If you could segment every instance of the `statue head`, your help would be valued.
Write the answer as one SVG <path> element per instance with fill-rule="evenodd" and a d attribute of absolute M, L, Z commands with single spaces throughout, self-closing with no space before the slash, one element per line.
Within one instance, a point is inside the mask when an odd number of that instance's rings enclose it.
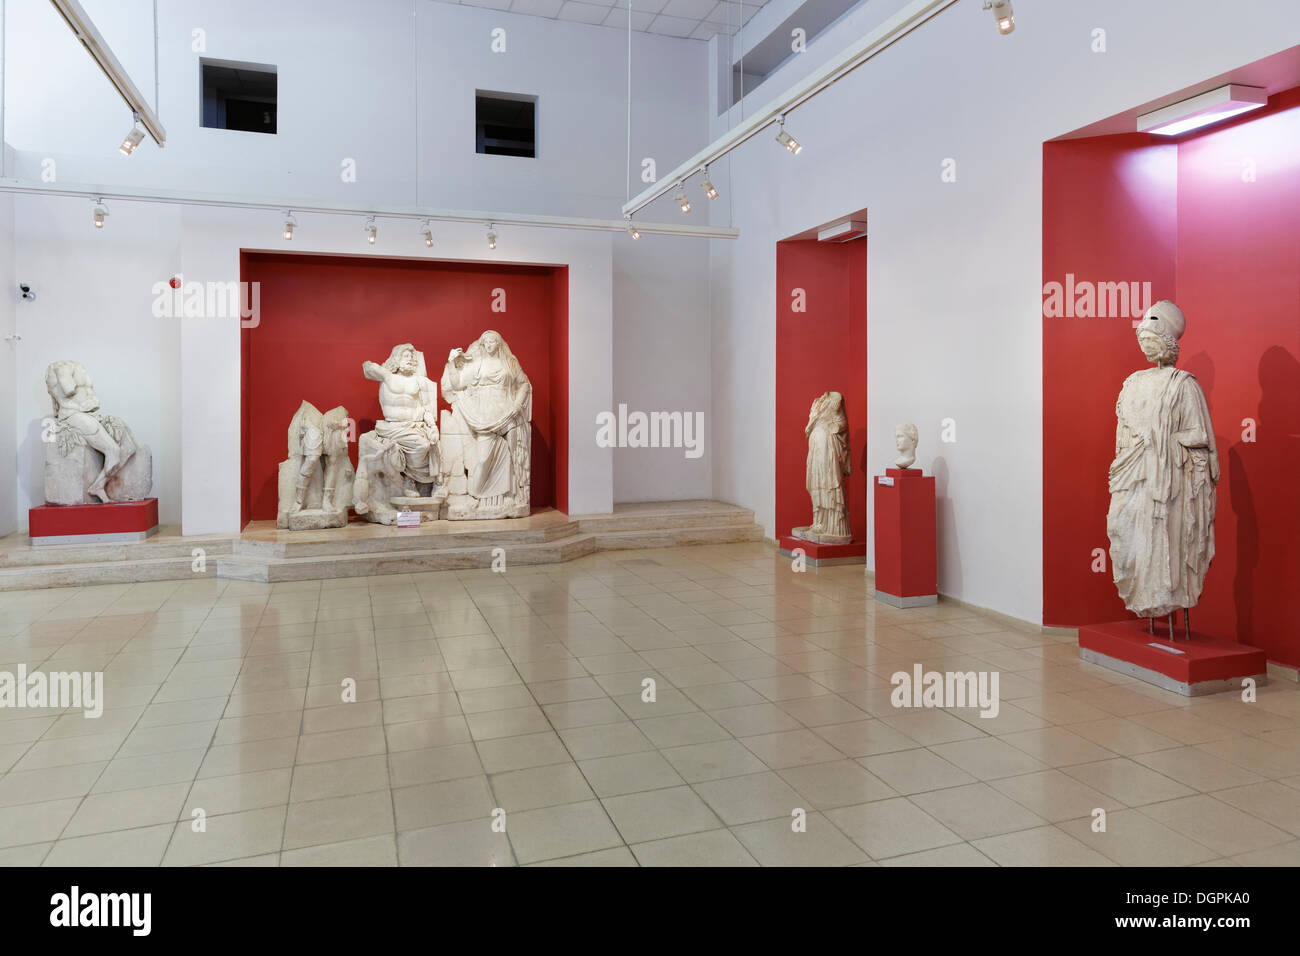
<path fill-rule="evenodd" d="M 517 381 L 526 379 L 519 362 L 514 356 L 501 334 L 494 330 L 486 330 L 479 337 L 465 352 L 469 357 L 480 360 L 485 357 L 493 357 L 498 359 L 506 365 L 511 378 Z"/>
<path fill-rule="evenodd" d="M 426 372 L 423 354 L 410 343 L 403 343 L 394 347 L 388 360 L 384 362 L 384 368 L 391 372 L 407 375 L 414 375 L 420 377 L 426 377 Z"/>
<path fill-rule="evenodd" d="M 919 435 L 916 426 L 911 423 L 903 423 L 896 426 L 895 436 L 896 448 L 901 454 L 915 451 L 919 441 Z"/>
<path fill-rule="evenodd" d="M 1175 364 L 1179 353 L 1179 341 L 1185 329 L 1185 318 L 1183 312 L 1170 300 L 1160 300 L 1147 309 L 1137 328 L 1137 336 L 1140 347 L 1150 362 L 1160 365 Z"/>

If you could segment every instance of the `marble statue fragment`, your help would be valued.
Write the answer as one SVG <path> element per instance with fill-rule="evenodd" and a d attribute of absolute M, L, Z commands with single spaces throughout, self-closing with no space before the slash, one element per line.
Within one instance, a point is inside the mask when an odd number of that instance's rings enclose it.
<path fill-rule="evenodd" d="M 44 482 L 45 502 L 54 505 L 74 505 L 143 500 L 152 491 L 152 458 L 149 446 L 137 444 L 129 427 L 119 418 L 103 413 L 91 379 L 85 367 L 78 362 L 65 360 L 52 363 L 46 368 L 45 383 L 53 405 L 53 418 L 45 420 L 42 437 L 45 443 Z"/>
<path fill-rule="evenodd" d="M 895 461 L 895 467 L 902 469 L 911 468 L 916 458 L 916 450 L 919 440 L 919 435 L 916 425 L 911 423 L 903 423 L 896 426 L 895 435 L 895 446 L 899 454 Z"/>
<path fill-rule="evenodd" d="M 846 544 L 852 541 L 845 491 L 845 481 L 851 470 L 847 417 L 841 392 L 827 391 L 813 401 L 805 430 L 808 446 L 806 469 L 806 487 L 813 505 L 813 525 L 792 529 L 792 537 L 823 544 Z"/>
<path fill-rule="evenodd" d="M 1135 372 L 1124 381 L 1116 405 L 1117 422 L 1115 456 L 1109 470 L 1110 503 L 1107 524 L 1114 581 L 1124 605 L 1135 614 L 1152 619 L 1197 605 L 1214 551 L 1213 525 L 1220 468 L 1213 428 L 1204 393 L 1193 375 L 1175 367 L 1186 317 L 1174 303 L 1164 299 L 1148 308 L 1136 331 L 1139 346 L 1154 367 Z"/>
<path fill-rule="evenodd" d="M 454 520 L 523 517 L 530 514 L 532 385 L 500 333 L 488 329 L 466 349 L 451 350 L 441 378 L 443 393 L 452 410 L 441 412 L 442 470 L 447 486 L 446 518 Z"/>
<path fill-rule="evenodd" d="M 353 498 L 355 510 L 372 522 L 394 524 L 400 511 L 419 511 L 423 520 L 437 519 L 446 491 L 441 489 L 437 393 L 437 385 L 427 377 L 424 355 L 408 342 L 395 346 L 387 360 L 381 364 L 368 361 L 363 363 L 363 376 L 380 383 L 379 396 L 383 419 L 376 422 L 375 429 L 360 436 Z"/>
<path fill-rule="evenodd" d="M 316 530 L 346 526 L 352 499 L 355 474 L 348 454 L 349 419 L 346 408 L 339 406 L 323 414 L 309 402 L 303 401 L 290 423 L 288 434 L 288 457 L 279 465 L 277 527 L 292 530 Z"/>

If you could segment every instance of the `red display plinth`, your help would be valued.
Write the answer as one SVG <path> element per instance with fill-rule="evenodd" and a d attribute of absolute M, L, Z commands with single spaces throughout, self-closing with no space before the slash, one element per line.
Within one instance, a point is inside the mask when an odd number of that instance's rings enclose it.
<path fill-rule="evenodd" d="M 29 537 L 33 545 L 113 543 L 143 540 L 158 528 L 158 501 L 155 497 L 138 501 L 75 505 L 45 505 L 29 510 Z"/>
<path fill-rule="evenodd" d="M 828 563 L 862 563 L 865 559 L 866 543 L 856 541 L 845 544 L 830 544 L 811 542 L 789 535 L 779 537 L 779 547 L 783 554 L 791 555 L 796 548 L 801 549 L 810 563 L 817 565 Z"/>
<path fill-rule="evenodd" d="M 924 476 L 921 470 L 892 468 L 874 480 L 875 542 L 875 587 L 877 599 L 896 607 L 918 607 L 937 603 L 937 557 L 935 480 L 932 476 Z"/>
<path fill-rule="evenodd" d="M 1143 680 L 1165 689 L 1191 696 L 1238 688 L 1242 677 L 1258 678 L 1267 673 L 1266 653 L 1261 649 L 1208 636 L 1194 631 L 1187 638 L 1181 629 L 1182 615 L 1178 614 L 1174 637 L 1170 641 L 1167 618 L 1156 619 L 1156 635 L 1151 635 L 1147 619 L 1137 619 L 1079 627 L 1079 646 L 1084 659 Z"/>

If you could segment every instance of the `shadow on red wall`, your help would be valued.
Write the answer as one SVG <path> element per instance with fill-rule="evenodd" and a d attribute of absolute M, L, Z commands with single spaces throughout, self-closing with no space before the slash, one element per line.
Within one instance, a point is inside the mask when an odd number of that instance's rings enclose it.
<path fill-rule="evenodd" d="M 844 397 L 849 426 L 852 467 L 846 491 L 854 543 L 866 541 L 867 327 L 867 239 L 842 243 L 820 242 L 808 238 L 777 242 L 776 402 L 775 529 L 778 538 L 812 522 L 812 507 L 805 483 L 807 447 L 804 431 L 812 402 L 825 391 L 840 391 Z M 794 311 L 798 303 L 807 310 Z"/>
<path fill-rule="evenodd" d="M 276 518 L 278 463 L 285 458 L 288 423 L 303 399 L 324 411 L 342 404 L 357 423 L 357 436 L 373 428 L 380 415 L 377 383 L 362 377 L 362 361 L 386 361 L 394 345 L 409 341 L 424 353 L 429 378 L 438 383 L 451 348 L 466 347 L 488 328 L 501 332 L 533 386 L 532 507 L 567 504 L 567 468 L 557 469 L 556 454 L 562 449 L 567 460 L 567 268 L 338 256 L 249 253 L 242 254 L 242 280 L 261 283 L 259 323 L 242 331 L 243 521 Z M 440 392 L 439 407 L 448 407 Z"/>
<path fill-rule="evenodd" d="M 1112 585 L 1106 530 L 1107 472 L 1114 450 L 1114 404 L 1124 377 L 1145 366 L 1128 315 L 1096 316 L 1104 297 L 1106 312 L 1118 311 L 1115 285 L 1094 296 L 1093 316 L 1059 315 L 1071 297 L 1052 298 L 1050 283 L 1073 284 L 1075 305 L 1087 310 L 1088 284 L 1150 282 L 1150 299 L 1173 298 L 1188 317 L 1178 365 L 1196 376 L 1207 396 L 1222 465 L 1215 526 L 1216 552 L 1193 623 L 1207 634 L 1263 647 L 1272 661 L 1300 665 L 1300 620 L 1289 606 L 1300 574 L 1300 513 L 1294 502 L 1300 483 L 1300 110 L 1300 89 L 1275 95 L 1263 110 L 1176 143 L 1142 134 L 1051 142 L 1044 145 L 1044 624 L 1070 626 L 1129 618 Z M 1095 548 L 1106 557 L 1100 572 Z"/>

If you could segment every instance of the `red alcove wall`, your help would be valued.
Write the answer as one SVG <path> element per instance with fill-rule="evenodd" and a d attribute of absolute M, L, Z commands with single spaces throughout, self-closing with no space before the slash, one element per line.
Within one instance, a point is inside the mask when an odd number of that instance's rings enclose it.
<path fill-rule="evenodd" d="M 840 391 L 844 397 L 849 426 L 852 467 L 846 490 L 854 542 L 866 541 L 867 332 L 867 239 L 838 243 L 801 239 L 777 242 L 777 292 L 775 412 L 775 531 L 778 538 L 812 522 L 812 509 L 805 482 L 807 443 L 804 433 L 812 401 L 826 391 Z M 805 290 L 806 312 L 792 311 L 794 289 Z"/>
<path fill-rule="evenodd" d="M 260 282 L 260 323 L 242 331 L 243 520 L 275 519 L 278 463 L 285 458 L 288 423 L 304 398 L 323 411 L 344 404 L 363 435 L 381 415 L 377 383 L 362 377 L 362 361 L 386 361 L 394 345 L 409 341 L 424 353 L 429 378 L 438 383 L 450 349 L 467 346 L 488 328 L 500 332 L 519 361 L 533 386 L 532 507 L 567 506 L 567 464 L 557 467 L 557 455 L 567 455 L 567 267 L 482 264 L 382 258 L 244 252 L 241 257 L 243 280 Z M 505 311 L 493 311 L 496 289 L 504 290 Z M 439 407 L 448 407 L 439 389 Z M 349 449 L 355 464 L 356 444 Z"/>
<path fill-rule="evenodd" d="M 1137 135 L 1054 142 L 1044 148 L 1044 282 L 1063 281 L 1066 272 L 1094 281 L 1151 280 L 1153 299 L 1172 298 L 1189 321 L 1178 364 L 1195 375 L 1205 391 L 1215 428 L 1221 468 L 1215 527 L 1216 555 L 1192 623 L 1206 633 L 1264 648 L 1272 661 L 1300 665 L 1300 622 L 1288 607 L 1300 570 L 1300 511 L 1293 502 L 1300 483 L 1300 140 L 1300 89 L 1272 96 L 1268 108 L 1175 142 Z M 1114 446 L 1114 402 L 1125 376 L 1145 366 L 1128 319 L 1049 318 L 1044 314 L 1044 623 L 1066 627 L 1128 617 L 1113 589 L 1108 558 L 1105 573 L 1093 573 L 1093 548 L 1106 548 L 1107 473 Z M 1244 440 L 1245 418 L 1256 422 L 1256 441 Z"/>

